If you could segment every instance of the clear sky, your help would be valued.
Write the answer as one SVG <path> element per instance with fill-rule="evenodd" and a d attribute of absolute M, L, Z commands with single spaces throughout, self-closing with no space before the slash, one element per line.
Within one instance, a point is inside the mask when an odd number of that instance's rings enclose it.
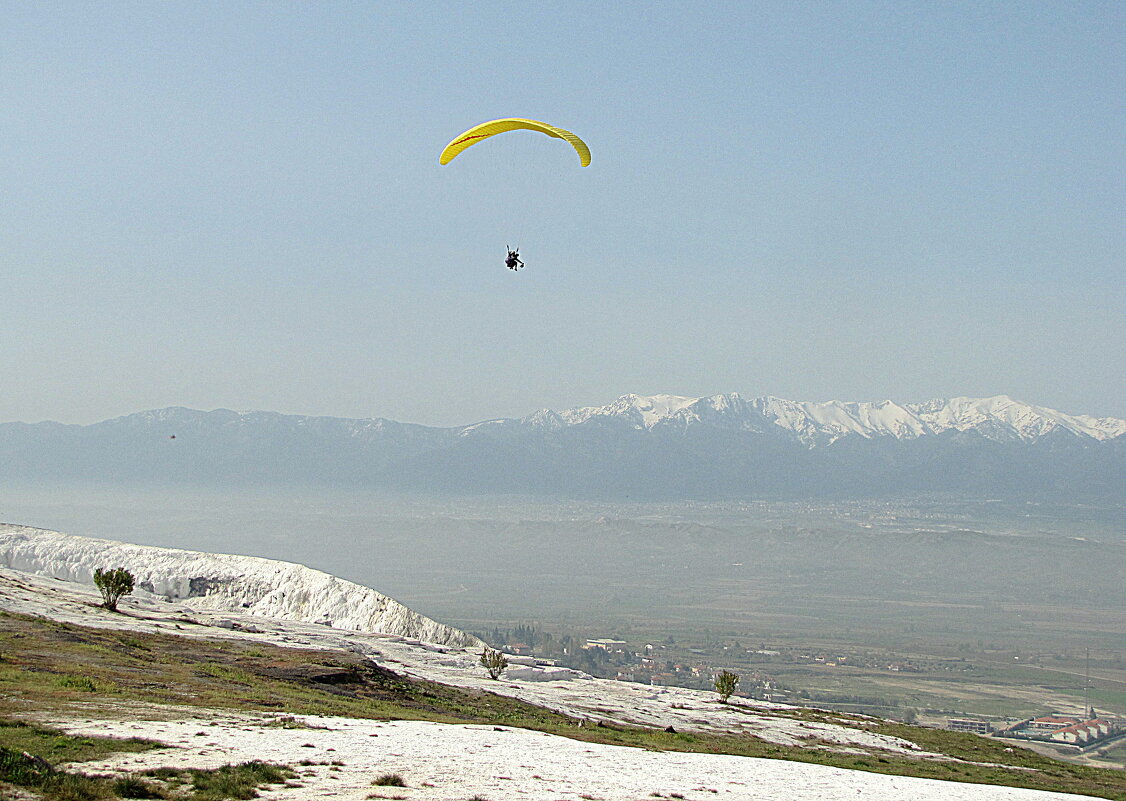
<path fill-rule="evenodd" d="M 1002 394 L 1075 413 L 1126 416 L 1126 3 L 627 2 L 573 5 L 520 2 L 0 2 L 0 420 L 85 422 L 170 405 L 396 419 L 442 426 L 609 401 L 623 393 L 776 395 L 798 400 L 899 400 Z M 579 133 L 594 152 L 585 170 L 566 143 L 531 133 L 505 134 L 439 167 L 440 148 L 472 124 L 507 115 L 541 119 Z M 505 244 L 519 245 L 528 267 L 516 274 L 503 266 Z"/>

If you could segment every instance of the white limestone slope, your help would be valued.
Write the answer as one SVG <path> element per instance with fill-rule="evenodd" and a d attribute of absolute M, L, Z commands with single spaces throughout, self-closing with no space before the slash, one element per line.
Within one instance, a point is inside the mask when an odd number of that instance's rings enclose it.
<path fill-rule="evenodd" d="M 225 712 L 206 718 L 127 722 L 94 719 L 58 721 L 68 732 L 81 735 L 139 736 L 163 742 L 175 748 L 116 755 L 80 765 L 87 771 L 137 772 L 174 763 L 179 767 L 216 768 L 229 763 L 259 759 L 302 767 L 299 780 L 263 792 L 273 801 L 295 801 L 331 797 L 340 801 L 371 799 L 410 799 L 414 801 L 464 801 L 475 797 L 495 801 L 636 801 L 655 798 L 722 799 L 733 801 L 1019 801 L 1092 801 L 1091 797 L 1002 786 L 963 783 L 850 770 L 818 764 L 705 753 L 664 752 L 586 742 L 540 732 L 497 726 L 444 724 L 421 721 L 379 721 L 307 716 L 299 720 L 310 728 L 283 728 L 262 717 Z M 406 787 L 371 787 L 375 776 L 398 773 Z"/>
<path fill-rule="evenodd" d="M 193 607 L 311 623 L 320 623 L 340 629 L 401 636 L 438 644 L 462 647 L 478 643 L 474 637 L 419 614 L 377 591 L 301 565 L 249 556 L 222 555 L 122 543 L 9 524 L 0 524 L 0 565 L 27 572 L 90 585 L 95 569 L 124 567 L 134 575 L 138 588 L 170 600 L 190 599 Z"/>

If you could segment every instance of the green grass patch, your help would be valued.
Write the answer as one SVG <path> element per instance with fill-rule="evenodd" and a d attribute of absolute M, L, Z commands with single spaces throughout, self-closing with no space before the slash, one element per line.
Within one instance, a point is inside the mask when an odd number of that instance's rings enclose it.
<path fill-rule="evenodd" d="M 68 735 L 55 729 L 10 719 L 0 719 L 0 781 L 37 791 L 45 801 L 95 801 L 99 799 L 132 798 L 162 798 L 162 795 L 128 795 L 116 789 L 112 781 L 104 778 L 90 777 L 77 772 L 57 770 L 54 765 L 64 762 L 79 762 L 101 758 L 112 753 L 140 751 L 160 747 L 159 743 L 138 738 L 126 739 Z"/>
<path fill-rule="evenodd" d="M 128 739 L 69 735 L 55 729 L 6 718 L 0 718 L 0 746 L 19 752 L 27 752 L 41 757 L 51 764 L 88 761 L 99 759 L 113 753 L 142 751 L 163 746 L 154 741 L 137 738 Z"/>
<path fill-rule="evenodd" d="M 1121 708 L 1126 707 L 1126 690 L 1092 688 L 1089 692 L 1089 702 L 1097 708 Z"/>
<path fill-rule="evenodd" d="M 166 798 L 165 794 L 158 788 L 140 780 L 113 779 L 57 769 L 40 757 L 6 747 L 0 746 L 0 782 L 33 790 L 45 801 L 97 801 L 101 799 L 134 798 Z"/>
<path fill-rule="evenodd" d="M 211 771 L 197 770 L 189 770 L 193 793 L 193 801 L 224 801 L 228 799 L 250 799 L 258 796 L 257 789 L 272 784 L 283 784 L 289 779 L 297 776 L 296 772 L 287 767 L 256 761 L 232 765 L 228 765 Z"/>
<path fill-rule="evenodd" d="M 53 771 L 49 763 L 39 761 L 18 750 L 0 746 L 0 781 L 26 787 L 39 786 L 50 776 Z"/>
<path fill-rule="evenodd" d="M 89 676 L 83 675 L 64 675 L 56 678 L 55 682 L 59 687 L 76 689 L 84 692 L 97 693 L 111 693 L 116 691 L 117 687 L 113 682 L 103 680 L 99 681 Z"/>
<path fill-rule="evenodd" d="M 1095 759 L 1108 761 L 1117 764 L 1122 764 L 1126 763 L 1126 741 L 1121 740 L 1111 745 L 1096 749 L 1092 754 Z"/>
<path fill-rule="evenodd" d="M 185 801 L 221 801 L 256 798 L 258 788 L 286 782 L 297 774 L 288 767 L 260 762 L 250 762 L 209 770 L 160 769 L 123 777 L 89 776 L 75 770 L 59 770 L 57 763 L 85 761 L 124 751 L 133 752 L 161 746 L 157 743 L 136 738 L 124 739 L 71 736 L 50 728 L 7 719 L 0 719 L 0 782 L 35 791 L 45 801 L 98 801 L 102 799 L 179 799 Z"/>
<path fill-rule="evenodd" d="M 130 775 L 112 780 L 112 790 L 119 797 L 125 799 L 162 799 L 167 798 L 167 794 L 161 787 L 139 777 Z"/>
<path fill-rule="evenodd" d="M 207 663 L 199 666 L 198 670 L 201 674 L 244 685 L 250 685 L 252 682 L 252 677 L 247 671 L 235 666 L 217 663 Z"/>

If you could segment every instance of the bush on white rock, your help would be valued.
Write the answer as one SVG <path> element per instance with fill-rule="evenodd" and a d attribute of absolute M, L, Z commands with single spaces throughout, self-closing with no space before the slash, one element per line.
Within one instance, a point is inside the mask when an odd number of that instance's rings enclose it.
<path fill-rule="evenodd" d="M 135 577 L 137 588 L 171 600 L 189 600 L 193 608 L 232 612 L 311 623 L 321 623 L 341 629 L 399 636 L 454 647 L 478 646 L 480 641 L 469 634 L 427 618 L 375 590 L 299 564 L 241 555 L 224 555 L 122 543 L 9 524 L 0 524 L 0 565 L 21 571 L 92 585 L 95 568 L 124 567 Z"/>

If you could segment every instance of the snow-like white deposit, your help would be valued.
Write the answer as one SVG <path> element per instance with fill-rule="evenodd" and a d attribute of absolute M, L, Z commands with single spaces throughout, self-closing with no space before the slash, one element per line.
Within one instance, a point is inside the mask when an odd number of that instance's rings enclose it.
<path fill-rule="evenodd" d="M 966 431 L 990 424 L 998 425 L 1015 433 L 1022 439 L 1031 440 L 1060 429 L 1099 440 L 1112 439 L 1126 432 L 1126 421 L 1114 418 L 1097 418 L 1086 415 L 1070 415 L 1044 407 L 1027 404 L 1013 399 L 1005 394 L 988 398 L 957 397 L 946 400 L 909 405 L 933 433 L 951 429 Z"/>
<path fill-rule="evenodd" d="M 95 569 L 124 567 L 135 576 L 137 588 L 170 600 L 189 600 L 194 608 L 243 613 L 273 618 L 323 624 L 340 629 L 396 635 L 444 645 L 463 646 L 478 643 L 474 637 L 419 614 L 371 589 L 298 564 L 248 556 L 222 555 L 130 544 L 70 535 L 28 527 L 0 523 L 0 565 L 23 571 L 91 585 Z"/>
<path fill-rule="evenodd" d="M 640 427 L 648 428 L 677 414 L 697 402 L 699 398 L 694 398 L 664 394 L 645 396 L 626 394 L 607 406 L 597 407 L 584 407 L 562 412 L 561 416 L 568 424 L 578 424 L 596 417 L 624 417 Z"/>
<path fill-rule="evenodd" d="M 706 420 L 744 431 L 760 431 L 772 427 L 793 432 L 808 445 L 831 442 L 849 435 L 910 439 L 952 430 L 963 432 L 973 430 L 990 439 L 1014 439 L 1032 441 L 1058 430 L 1102 441 L 1126 434 L 1126 420 L 1069 414 L 1016 401 L 1005 395 L 983 398 L 960 397 L 904 404 L 888 400 L 877 402 L 816 402 L 794 401 L 768 396 L 747 400 L 736 393 L 697 398 L 669 395 L 624 395 L 609 405 L 576 408 L 556 414 L 545 410 L 525 420 L 538 425 L 578 425 L 596 419 L 621 421 L 637 429 L 651 429 L 660 425 L 685 425 Z"/>
<path fill-rule="evenodd" d="M 176 766 L 208 768 L 254 759 L 291 764 L 306 763 L 293 787 L 274 787 L 265 795 L 278 801 L 294 801 L 331 796 L 338 799 L 405 798 L 429 801 L 462 801 L 473 798 L 507 801 L 528 799 L 626 801 L 657 797 L 695 800 L 711 798 L 753 801 L 835 801 L 845 798 L 881 801 L 1079 801 L 1088 797 L 999 786 L 962 783 L 853 771 L 824 765 L 714 754 L 663 752 L 577 741 L 544 733 L 504 727 L 442 724 L 418 721 L 378 721 L 309 716 L 299 719 L 311 729 L 274 728 L 261 716 L 220 714 L 210 720 L 197 718 L 165 721 L 110 721 L 95 719 L 62 722 L 65 728 L 77 734 L 148 737 L 177 747 L 172 753 L 158 751 L 124 754 L 80 766 L 89 771 L 139 771 L 175 762 Z M 399 774 L 405 787 L 372 788 L 372 780 L 386 774 Z"/>

